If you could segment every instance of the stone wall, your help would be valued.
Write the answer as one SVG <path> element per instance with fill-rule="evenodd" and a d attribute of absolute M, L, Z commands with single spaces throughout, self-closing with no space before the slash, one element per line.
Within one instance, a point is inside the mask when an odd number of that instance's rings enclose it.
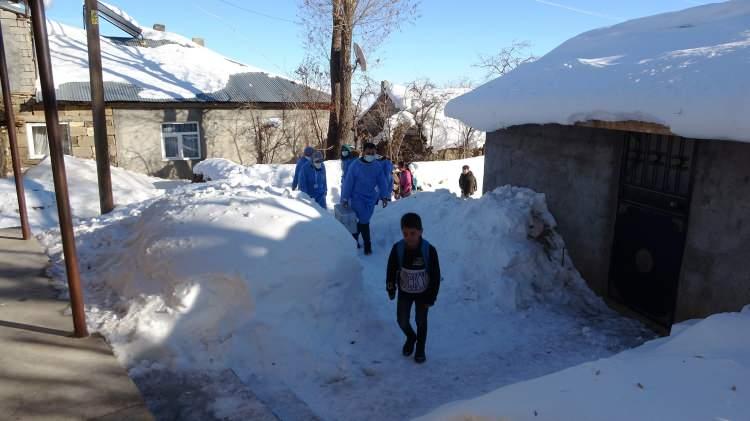
<path fill-rule="evenodd" d="M 168 160 L 163 157 L 161 130 L 161 124 L 165 122 L 197 122 L 199 126 L 202 158 L 225 158 L 244 165 L 257 163 L 259 158 L 257 140 L 258 128 L 266 123 L 277 122 L 279 127 L 267 128 L 266 134 L 268 140 L 265 144 L 277 146 L 266 151 L 263 161 L 277 163 L 292 162 L 306 144 L 318 144 L 320 134 L 324 137 L 327 130 L 328 111 L 316 111 L 318 129 L 314 127 L 314 118 L 309 110 L 197 109 L 185 109 L 145 110 L 117 109 L 113 112 L 116 124 L 117 152 L 119 165 L 126 169 L 166 178 L 191 178 L 193 165 L 201 160 Z"/>
<path fill-rule="evenodd" d="M 687 239 L 678 294 L 676 321 L 706 316 L 718 312 L 737 311 L 750 302 L 750 225 L 750 144 L 713 140 L 698 142 L 696 168 Z"/>
<path fill-rule="evenodd" d="M 603 296 L 607 293 L 609 264 L 612 245 L 623 141 L 621 133 L 601 129 L 555 125 L 527 125 L 488 133 L 485 148 L 485 173 L 484 186 L 485 192 L 506 184 L 527 187 L 546 195 L 548 206 L 558 222 L 558 230 L 564 237 L 569 255 L 592 289 Z"/>
<path fill-rule="evenodd" d="M 63 108 L 58 110 L 58 117 L 61 124 L 67 125 L 71 143 L 72 155 L 79 158 L 91 159 L 95 158 L 94 131 L 92 114 L 90 110 L 80 109 L 67 109 Z M 19 154 L 24 168 L 37 164 L 40 160 L 31 157 L 28 134 L 29 128 L 28 123 L 45 123 L 44 113 L 41 109 L 34 111 L 24 111 L 15 116 L 17 124 L 16 130 L 19 147 Z M 105 109 L 110 157 L 112 165 L 117 165 L 117 149 L 112 109 Z"/>
<path fill-rule="evenodd" d="M 37 75 L 35 57 L 33 49 L 30 21 L 27 17 L 0 9 L 0 23 L 2 27 L 2 32 L 8 70 L 9 83 L 11 88 L 11 98 L 16 116 L 20 111 L 20 106 L 30 100 L 35 92 Z M 4 108 L 0 101 L 0 118 L 2 122 L 0 132 L 0 177 L 8 175 L 12 172 L 9 142 L 7 136 L 7 129 L 4 116 Z M 23 139 L 19 139 L 20 144 Z"/>

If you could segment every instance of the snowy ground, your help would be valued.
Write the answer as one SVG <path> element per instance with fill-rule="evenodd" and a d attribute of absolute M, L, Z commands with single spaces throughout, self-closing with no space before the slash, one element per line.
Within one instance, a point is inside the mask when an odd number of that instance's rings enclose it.
<path fill-rule="evenodd" d="M 80 221 L 76 229 L 89 326 L 106 337 L 145 394 L 152 410 L 162 419 L 246 419 L 255 409 L 254 396 L 281 419 L 410 419 L 458 399 L 467 399 L 516 382 L 531 379 L 631 348 L 652 336 L 637 323 L 617 316 L 592 294 L 562 251 L 563 240 L 554 231 L 555 220 L 547 211 L 543 195 L 507 186 L 470 201 L 457 198 L 459 168 L 468 161 L 481 183 L 482 157 L 465 161 L 420 164 L 417 173 L 428 190 L 377 210 L 372 222 L 375 255 L 359 255 L 349 234 L 331 215 L 300 193 L 289 191 L 292 167 L 283 165 L 242 168 L 225 161 L 207 162 L 204 171 L 217 181 L 182 186 L 165 195 L 119 208 L 109 216 Z M 426 237 L 438 248 L 445 280 L 436 306 L 431 310 L 427 364 L 420 366 L 399 354 L 403 338 L 395 323 L 395 303 L 388 300 L 384 288 L 385 264 L 390 245 L 400 237 L 398 221 L 407 210 L 422 214 Z M 54 262 L 50 272 L 62 289 L 65 280 L 58 234 L 53 229 L 40 236 Z M 338 201 L 338 162 L 328 162 L 329 202 Z"/>
<path fill-rule="evenodd" d="M 702 320 L 689 321 L 673 327 L 672 336 L 652 341 L 642 346 L 607 359 L 587 363 L 544 377 L 508 386 L 472 400 L 450 404 L 422 418 L 424 420 L 532 420 L 536 421 L 577 420 L 747 420 L 750 413 L 750 305 L 740 313 L 717 314 Z"/>
<path fill-rule="evenodd" d="M 29 220 L 33 231 L 37 233 L 58 226 L 58 218 L 50 160 L 46 157 L 42 162 L 28 170 L 24 175 L 24 186 Z M 81 159 L 65 155 L 65 162 L 71 208 L 75 220 L 95 217 L 100 213 L 96 166 L 95 160 Z M 112 166 L 111 171 L 113 198 L 116 206 L 126 205 L 162 195 L 166 191 L 185 182 L 175 180 L 165 180 L 134 173 Z M 0 228 L 20 226 L 14 177 L 0 178 Z"/>

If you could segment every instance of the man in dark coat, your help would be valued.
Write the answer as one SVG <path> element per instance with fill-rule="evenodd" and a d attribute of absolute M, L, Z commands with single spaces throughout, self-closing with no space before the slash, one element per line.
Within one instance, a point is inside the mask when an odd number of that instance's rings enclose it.
<path fill-rule="evenodd" d="M 459 179 L 459 183 L 462 194 L 462 198 L 469 198 L 476 192 L 477 188 L 477 182 L 475 177 L 471 171 L 468 165 L 463 165 L 462 173 Z"/>

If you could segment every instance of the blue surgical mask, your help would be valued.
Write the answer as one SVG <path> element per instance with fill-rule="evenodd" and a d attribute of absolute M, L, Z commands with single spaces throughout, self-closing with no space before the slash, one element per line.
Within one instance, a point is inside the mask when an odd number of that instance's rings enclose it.
<path fill-rule="evenodd" d="M 349 151 L 347 151 L 345 150 L 341 152 L 342 157 L 347 157 L 349 155 Z"/>
<path fill-rule="evenodd" d="M 316 169 L 320 169 L 322 166 L 322 162 L 314 162 L 313 164 Z"/>
<path fill-rule="evenodd" d="M 365 161 L 368 162 L 373 162 L 376 158 L 376 156 L 374 155 L 365 155 L 364 158 Z"/>

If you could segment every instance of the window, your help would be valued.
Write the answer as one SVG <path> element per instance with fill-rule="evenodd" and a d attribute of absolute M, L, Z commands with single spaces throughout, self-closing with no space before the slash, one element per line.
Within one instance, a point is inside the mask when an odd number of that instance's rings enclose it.
<path fill-rule="evenodd" d="M 29 159 L 42 159 L 49 155 L 49 144 L 47 134 L 46 123 L 28 123 L 26 126 L 27 137 L 28 141 L 29 155 Z M 72 149 L 71 145 L 69 127 L 67 123 L 60 123 L 60 129 L 63 146 L 63 154 L 72 155 Z"/>
<path fill-rule="evenodd" d="M 191 122 L 185 123 L 162 123 L 163 158 L 167 160 L 201 159 L 201 155 L 198 124 L 199 123 Z"/>

